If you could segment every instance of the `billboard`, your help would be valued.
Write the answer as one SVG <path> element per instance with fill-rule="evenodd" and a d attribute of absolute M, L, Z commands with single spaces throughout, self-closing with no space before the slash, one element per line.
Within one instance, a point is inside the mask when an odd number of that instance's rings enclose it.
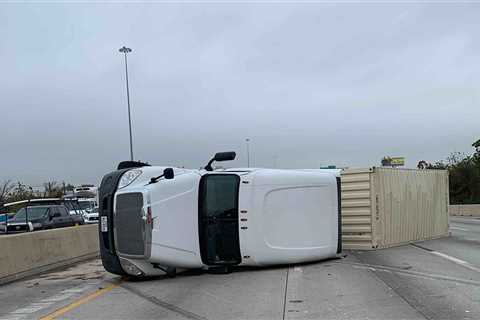
<path fill-rule="evenodd" d="M 405 158 L 403 157 L 391 157 L 391 162 L 390 162 L 392 166 L 404 166 L 405 164 Z"/>
<path fill-rule="evenodd" d="M 381 161 L 382 166 L 393 167 L 404 166 L 405 164 L 405 158 L 403 157 L 393 157 L 385 156 Z"/>

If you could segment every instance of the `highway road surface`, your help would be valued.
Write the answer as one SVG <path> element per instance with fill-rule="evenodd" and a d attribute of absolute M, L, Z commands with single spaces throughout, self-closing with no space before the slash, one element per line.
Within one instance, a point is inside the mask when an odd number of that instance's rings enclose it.
<path fill-rule="evenodd" d="M 352 251 L 345 252 L 344 258 L 309 264 L 262 269 L 239 269 L 230 274 L 218 275 L 197 271 L 185 272 L 172 279 L 161 277 L 144 281 L 127 281 L 104 271 L 99 260 L 94 260 L 65 269 L 9 284 L 0 286 L 0 319 L 480 319 L 480 219 L 451 218 L 451 237 L 370 252 Z"/>

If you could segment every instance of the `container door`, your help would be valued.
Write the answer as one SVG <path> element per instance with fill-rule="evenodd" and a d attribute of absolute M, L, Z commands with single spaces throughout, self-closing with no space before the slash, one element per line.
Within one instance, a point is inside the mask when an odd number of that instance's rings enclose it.
<path fill-rule="evenodd" d="M 209 174 L 202 177 L 200 181 L 199 200 L 199 228 L 200 246 L 202 262 L 207 265 L 232 265 L 239 264 L 241 260 L 239 241 L 238 206 L 239 187 L 240 179 L 238 175 L 232 174 Z"/>

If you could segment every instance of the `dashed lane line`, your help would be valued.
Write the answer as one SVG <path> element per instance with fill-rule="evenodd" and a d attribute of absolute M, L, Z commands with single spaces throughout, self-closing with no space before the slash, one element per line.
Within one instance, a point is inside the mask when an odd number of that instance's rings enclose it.
<path fill-rule="evenodd" d="M 448 281 L 470 285 L 476 286 L 480 287 L 480 281 L 478 281 L 453 277 L 438 274 L 419 272 L 420 271 L 409 270 L 397 267 L 386 266 L 352 262 L 332 262 L 339 264 L 350 265 L 355 268 L 359 268 L 368 270 L 372 271 L 392 273 L 408 276 L 426 279 L 437 280 L 441 280 Z"/>
<path fill-rule="evenodd" d="M 468 229 L 457 227 L 451 226 L 450 229 L 464 231 L 470 231 Z"/>
<path fill-rule="evenodd" d="M 452 262 L 456 264 L 464 267 L 473 271 L 478 272 L 480 273 L 480 268 L 466 261 L 457 258 L 446 254 L 441 252 L 436 251 L 420 245 L 416 244 L 410 244 L 413 246 L 417 248 L 428 252 L 432 254 L 443 258 Z"/>

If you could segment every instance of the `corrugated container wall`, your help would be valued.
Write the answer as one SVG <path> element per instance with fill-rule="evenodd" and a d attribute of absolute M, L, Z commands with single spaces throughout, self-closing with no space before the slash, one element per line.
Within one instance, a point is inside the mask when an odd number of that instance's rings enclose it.
<path fill-rule="evenodd" d="M 344 249 L 372 250 L 378 248 L 385 248 L 415 241 L 435 238 L 448 235 L 448 173 L 444 170 L 425 170 L 382 168 L 375 167 L 366 169 L 349 169 L 343 170 L 341 178 L 342 210 L 342 238 Z"/>

